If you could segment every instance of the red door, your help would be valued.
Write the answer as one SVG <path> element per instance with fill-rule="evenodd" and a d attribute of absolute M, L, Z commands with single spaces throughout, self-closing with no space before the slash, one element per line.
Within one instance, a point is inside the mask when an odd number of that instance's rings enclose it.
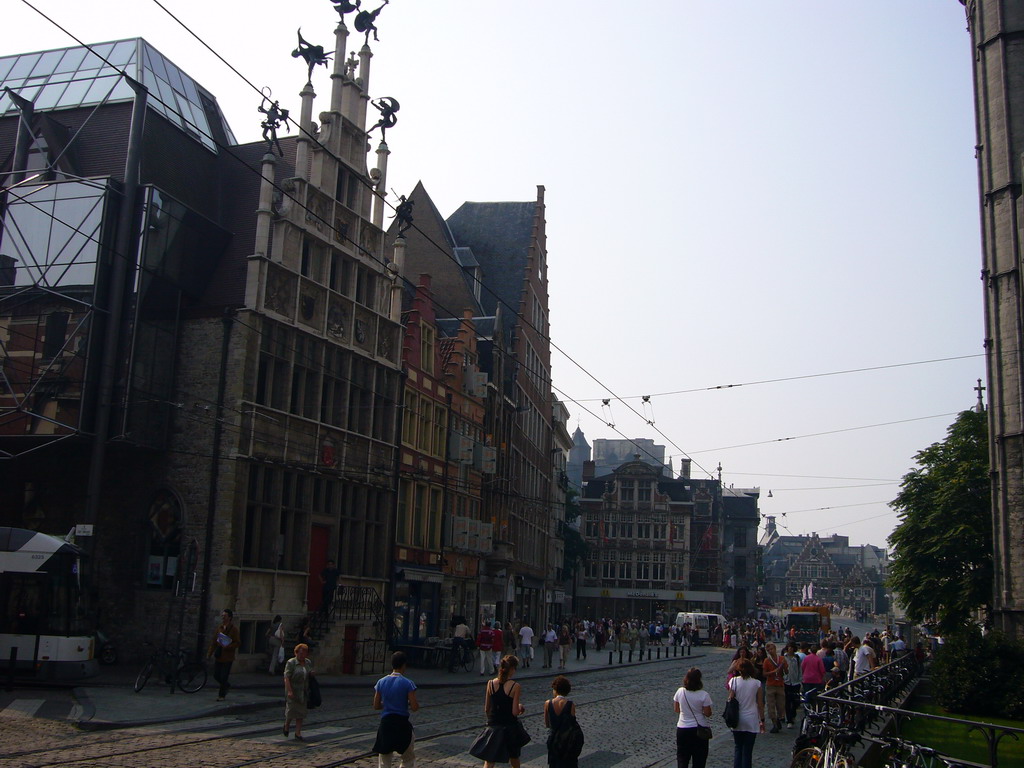
<path fill-rule="evenodd" d="M 344 632 L 344 640 L 342 660 L 342 674 L 354 674 L 355 672 L 358 647 L 358 641 L 359 629 L 358 625 L 346 625 Z"/>
<path fill-rule="evenodd" d="M 327 565 L 330 529 L 326 526 L 311 525 L 309 561 L 309 575 L 307 589 L 307 604 L 308 610 L 313 611 L 320 607 L 322 600 L 322 584 L 320 580 L 320 575 Z"/>

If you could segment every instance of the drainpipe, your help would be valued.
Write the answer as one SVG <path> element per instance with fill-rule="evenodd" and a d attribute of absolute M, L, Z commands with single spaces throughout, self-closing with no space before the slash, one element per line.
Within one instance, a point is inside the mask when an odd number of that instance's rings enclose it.
<path fill-rule="evenodd" d="M 203 564 L 199 613 L 196 634 L 196 650 L 197 658 L 202 658 L 207 630 L 209 599 L 212 569 L 211 565 L 220 469 L 220 457 L 223 432 L 223 420 L 227 378 L 227 367 L 231 334 L 235 311 L 226 307 L 222 320 L 223 328 L 215 419 L 213 429 L 212 451 L 208 495 L 208 504 L 203 557 Z"/>
<path fill-rule="evenodd" d="M 140 173 L 142 142 L 148 91 L 144 85 L 123 74 L 122 76 L 135 93 L 128 142 L 121 206 L 118 219 L 116 238 L 109 282 L 109 298 L 102 350 L 102 359 L 99 377 L 96 415 L 84 513 L 84 524 L 94 525 L 97 520 L 113 404 L 114 388 L 120 358 L 125 297 L 132 247 Z M 96 534 L 83 540 L 84 548 L 89 555 L 95 555 Z M 87 557 L 83 566 L 91 572 L 95 571 L 94 557 Z"/>

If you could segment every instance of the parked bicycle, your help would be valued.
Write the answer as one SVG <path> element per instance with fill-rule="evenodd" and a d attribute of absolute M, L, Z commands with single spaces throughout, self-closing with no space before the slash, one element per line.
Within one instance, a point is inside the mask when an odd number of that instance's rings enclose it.
<path fill-rule="evenodd" d="M 474 649 L 470 643 L 465 642 L 458 645 L 454 645 L 449 649 L 448 666 L 448 670 L 452 672 L 458 671 L 460 668 L 464 671 L 470 671 L 474 663 Z"/>
<path fill-rule="evenodd" d="M 207 670 L 202 662 L 189 660 L 188 655 L 184 650 L 173 651 L 167 648 L 156 649 L 140 671 L 134 685 L 134 692 L 141 692 L 150 678 L 154 670 L 158 670 L 166 683 L 171 686 L 171 691 L 176 685 L 183 693 L 195 693 L 203 688 L 207 681 Z M 151 643 L 146 642 L 146 646 L 153 647 Z"/>
<path fill-rule="evenodd" d="M 810 711 L 806 713 L 802 735 L 813 745 L 796 750 L 790 768 L 853 768 L 857 763 L 850 753 L 851 747 L 862 740 L 857 732 L 828 722 L 825 715 Z"/>
<path fill-rule="evenodd" d="M 885 736 L 874 739 L 886 747 L 889 753 L 884 768 L 966 768 L 963 764 L 940 754 L 938 751 L 898 737 Z"/>

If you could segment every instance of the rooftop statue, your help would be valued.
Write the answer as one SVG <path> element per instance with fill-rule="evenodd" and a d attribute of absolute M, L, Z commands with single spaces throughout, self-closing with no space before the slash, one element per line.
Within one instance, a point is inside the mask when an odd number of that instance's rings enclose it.
<path fill-rule="evenodd" d="M 284 157 L 277 135 L 277 130 L 281 124 L 285 123 L 286 130 L 291 130 L 287 123 L 289 113 L 288 109 L 280 109 L 278 100 L 271 102 L 265 94 L 263 103 L 258 107 L 258 111 L 266 116 L 261 124 L 263 140 L 268 144 L 268 153 L 272 153 L 275 146 L 279 156 Z M 269 108 L 265 106 L 269 103 Z"/>
<path fill-rule="evenodd" d="M 375 41 L 379 41 L 376 28 L 374 21 L 382 10 L 388 4 L 389 0 L 384 0 L 383 4 L 378 8 L 371 12 L 360 10 L 356 16 L 354 24 L 357 31 L 365 33 L 365 43 L 368 44 L 370 32 L 372 32 Z"/>
<path fill-rule="evenodd" d="M 400 105 L 396 98 L 390 97 L 383 97 L 376 100 L 372 100 L 371 104 L 381 113 L 381 117 L 376 124 L 367 131 L 367 136 L 374 131 L 377 127 L 381 128 L 382 141 L 386 141 L 386 130 L 395 126 L 397 122 L 397 117 L 395 113 L 400 110 Z"/>
<path fill-rule="evenodd" d="M 407 199 L 405 195 L 401 195 L 393 217 L 398 222 L 399 228 L 398 235 L 401 236 L 411 227 L 414 220 L 412 212 L 414 201 Z"/>
<path fill-rule="evenodd" d="M 335 9 L 343 21 L 344 15 L 358 10 L 362 0 L 355 0 L 355 2 L 351 2 L 348 0 L 329 0 L 335 5 Z"/>
<path fill-rule="evenodd" d="M 291 52 L 292 57 L 297 58 L 301 57 L 305 60 L 308 66 L 308 82 L 311 82 L 312 72 L 316 65 L 322 65 L 327 66 L 331 55 L 326 53 L 324 47 L 319 45 L 314 46 L 303 39 L 301 32 L 301 28 L 298 29 L 298 47 Z"/>

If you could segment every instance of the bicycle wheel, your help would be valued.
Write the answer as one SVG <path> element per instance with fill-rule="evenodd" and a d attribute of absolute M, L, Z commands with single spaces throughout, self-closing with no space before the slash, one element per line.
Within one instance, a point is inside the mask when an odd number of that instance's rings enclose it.
<path fill-rule="evenodd" d="M 152 660 L 147 662 L 139 673 L 134 684 L 134 691 L 137 693 L 142 691 L 152 673 L 154 666 Z"/>
<path fill-rule="evenodd" d="M 461 652 L 461 660 L 460 665 L 464 671 L 470 671 L 473 664 L 473 658 L 471 652 L 467 649 L 463 648 Z"/>
<path fill-rule="evenodd" d="M 794 756 L 790 768 L 820 768 L 824 756 L 822 750 L 817 747 L 810 747 L 798 751 Z"/>
<path fill-rule="evenodd" d="M 179 688 L 186 693 L 194 693 L 200 690 L 206 685 L 207 679 L 207 673 L 205 665 L 199 662 L 188 662 L 183 665 L 178 672 L 177 677 L 177 683 Z"/>

